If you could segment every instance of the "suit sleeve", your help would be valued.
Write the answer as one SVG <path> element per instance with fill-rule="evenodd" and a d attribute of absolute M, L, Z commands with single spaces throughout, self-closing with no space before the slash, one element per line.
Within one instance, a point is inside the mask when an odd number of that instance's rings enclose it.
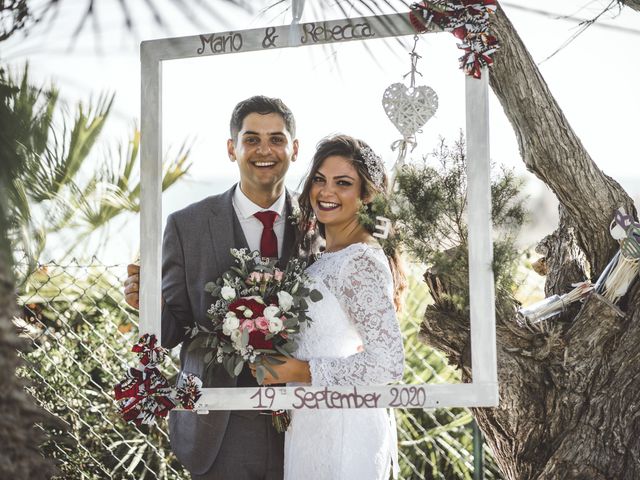
<path fill-rule="evenodd" d="M 161 317 L 161 334 L 162 346 L 171 349 L 183 341 L 186 335 L 186 328 L 194 325 L 192 312 L 187 289 L 183 245 L 173 215 L 168 217 L 163 239 L 162 278 L 162 293 L 165 303 Z"/>

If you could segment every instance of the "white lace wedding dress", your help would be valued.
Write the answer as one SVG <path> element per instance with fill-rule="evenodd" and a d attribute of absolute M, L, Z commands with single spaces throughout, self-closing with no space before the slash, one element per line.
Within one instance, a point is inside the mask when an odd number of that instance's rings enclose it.
<path fill-rule="evenodd" d="M 307 270 L 313 288 L 319 289 L 324 298 L 318 303 L 310 303 L 309 316 L 314 320 L 299 336 L 296 357 L 310 362 L 312 386 L 358 385 L 376 385 L 385 384 L 402 379 L 404 359 L 403 345 L 393 303 L 393 284 L 388 261 L 381 248 L 355 243 L 338 252 L 326 253 Z M 292 420 L 285 437 L 285 480 L 388 480 L 393 465 L 397 467 L 397 442 L 393 413 L 383 409 L 362 409 L 302 409 L 291 412 Z"/>

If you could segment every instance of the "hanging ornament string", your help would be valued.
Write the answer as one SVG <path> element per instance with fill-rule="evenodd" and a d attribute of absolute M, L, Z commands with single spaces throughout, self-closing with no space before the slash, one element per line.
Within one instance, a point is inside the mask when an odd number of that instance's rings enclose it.
<path fill-rule="evenodd" d="M 408 148 L 410 147 L 410 151 L 413 151 L 417 145 L 414 134 L 406 136 L 403 136 L 403 138 L 392 143 L 391 147 L 392 151 L 398 150 L 398 156 L 391 172 L 390 184 L 392 189 L 394 183 L 397 170 L 402 167 L 406 158 Z M 417 63 L 420 58 L 422 58 L 416 51 L 417 43 L 419 39 L 418 35 L 414 35 L 414 43 L 412 51 L 410 52 L 411 62 L 411 70 L 402 77 L 405 78 L 410 75 L 410 83 L 409 92 L 413 92 L 415 88 L 415 84 L 416 74 L 423 76 L 422 73 L 417 70 Z M 416 133 L 421 131 L 419 129 Z"/>
<path fill-rule="evenodd" d="M 291 0 L 292 16 L 292 21 L 289 32 L 289 39 L 288 46 L 299 46 L 301 41 L 302 34 L 302 30 L 300 25 L 300 21 L 303 13 L 305 4 L 305 0 Z"/>
<path fill-rule="evenodd" d="M 417 64 L 418 60 L 422 58 L 416 51 L 417 44 L 419 39 L 418 35 L 414 35 L 413 39 L 414 43 L 412 50 L 409 54 L 411 58 L 411 70 L 402 77 L 405 78 L 410 75 L 410 88 L 415 88 L 415 77 L 416 73 L 422 77 L 422 73 L 417 70 Z"/>
<path fill-rule="evenodd" d="M 496 0 L 460 0 L 456 1 L 442 0 L 434 0 L 415 3 L 410 6 L 411 11 L 409 17 L 411 23 L 418 33 L 424 33 L 434 24 L 443 30 L 450 32 L 463 43 L 458 43 L 458 48 L 463 50 L 464 54 L 460 59 L 460 66 L 466 74 L 480 79 L 482 67 L 493 65 L 492 55 L 499 49 L 497 38 L 489 33 L 489 21 L 490 15 L 495 13 L 497 6 Z"/>
<path fill-rule="evenodd" d="M 409 55 L 411 59 L 411 69 L 403 78 L 411 77 L 409 87 L 402 83 L 394 83 L 387 88 L 383 95 L 382 102 L 385 112 L 398 131 L 402 134 L 402 138 L 392 143 L 391 147 L 392 151 L 398 151 L 398 155 L 390 174 L 389 188 L 392 192 L 397 171 L 404 165 L 407 153 L 416 147 L 415 133 L 421 133 L 421 128 L 435 113 L 438 107 L 438 97 L 434 90 L 427 86 L 416 86 L 416 75 L 423 75 L 417 68 L 418 59 L 422 58 L 416 51 L 419 36 L 415 35 L 413 48 Z"/>

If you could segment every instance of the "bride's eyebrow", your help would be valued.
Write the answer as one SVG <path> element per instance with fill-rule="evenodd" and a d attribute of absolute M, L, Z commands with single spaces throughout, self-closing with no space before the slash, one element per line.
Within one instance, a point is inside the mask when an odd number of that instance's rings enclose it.
<path fill-rule="evenodd" d="M 340 175 L 332 177 L 335 179 L 341 179 L 345 178 L 353 181 L 354 179 L 354 178 L 350 176 L 345 174 L 346 175 Z"/>

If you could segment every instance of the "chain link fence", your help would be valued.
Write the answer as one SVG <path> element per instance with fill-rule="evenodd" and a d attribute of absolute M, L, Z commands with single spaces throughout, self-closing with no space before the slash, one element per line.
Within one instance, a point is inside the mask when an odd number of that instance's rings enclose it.
<path fill-rule="evenodd" d="M 166 420 L 162 419 L 154 426 L 136 427 L 121 420 L 113 396 L 113 386 L 123 378 L 128 367 L 136 363 L 130 349 L 138 338 L 136 313 L 128 308 L 123 300 L 122 285 L 126 270 L 125 265 L 104 265 L 95 259 L 85 263 L 74 261 L 65 264 L 49 263 L 32 272 L 20 272 L 25 280 L 19 288 L 19 299 L 22 313 L 15 322 L 32 344 L 32 351 L 22 354 L 25 364 L 18 373 L 32 380 L 31 392 L 40 406 L 64 422 L 66 430 L 48 429 L 49 440 L 44 446 L 44 454 L 58 460 L 61 479 L 189 479 L 188 475 L 170 451 Z M 474 442 L 471 413 L 465 409 L 445 409 L 431 410 L 410 409 L 395 411 L 398 427 L 401 479 L 500 479 L 500 474 L 485 445 L 483 464 L 474 465 Z M 410 277 L 410 291 L 400 319 L 404 336 L 406 356 L 405 383 L 459 382 L 459 376 L 442 355 L 418 340 L 419 323 L 428 299 L 426 288 L 419 275 Z M 172 354 L 172 361 L 165 362 L 164 371 L 167 378 L 177 374 L 177 358 Z"/>

